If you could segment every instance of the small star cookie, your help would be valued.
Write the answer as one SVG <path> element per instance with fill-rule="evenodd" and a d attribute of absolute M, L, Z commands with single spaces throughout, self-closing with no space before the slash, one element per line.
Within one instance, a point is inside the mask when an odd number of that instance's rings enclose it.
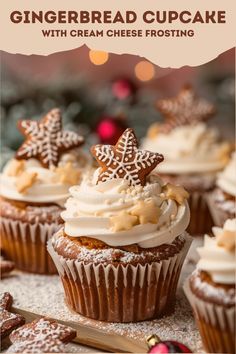
<path fill-rule="evenodd" d="M 230 154 L 233 149 L 230 143 L 226 142 L 223 142 L 219 150 L 219 157 L 223 163 L 224 162 L 226 165 L 229 160 L 230 156 Z"/>
<path fill-rule="evenodd" d="M 147 133 L 147 137 L 151 139 L 155 139 L 158 134 L 160 131 L 161 124 L 159 123 L 153 123 L 149 128 Z"/>
<path fill-rule="evenodd" d="M 128 213 L 129 212 L 123 211 L 116 216 L 110 217 L 110 221 L 112 228 L 112 229 L 114 232 L 126 230 L 130 230 L 137 222 L 138 220 L 137 216 L 133 216 Z"/>
<path fill-rule="evenodd" d="M 144 224 L 151 223 L 156 224 L 158 221 L 160 214 L 160 208 L 155 204 L 154 200 L 150 199 L 152 200 L 145 200 L 147 201 L 141 200 L 139 201 L 135 207 L 131 210 L 131 214 L 138 217 L 139 221 L 140 224 Z"/>
<path fill-rule="evenodd" d="M 25 165 L 25 161 L 21 160 L 19 160 L 13 159 L 10 163 L 8 167 L 7 174 L 8 176 L 13 177 L 18 176 L 24 171 Z"/>
<path fill-rule="evenodd" d="M 164 190 L 166 199 L 170 199 L 169 198 L 174 200 L 179 204 L 183 204 L 184 201 L 189 197 L 189 193 L 182 187 L 177 185 L 172 185 L 174 184 L 167 183 L 167 185 L 163 188 L 165 188 Z"/>
<path fill-rule="evenodd" d="M 20 175 L 17 179 L 17 180 L 15 184 L 18 192 L 22 194 L 26 193 L 26 192 L 36 181 L 37 177 L 37 173 L 33 172 L 28 172 L 26 171 L 21 174 Z"/>
<path fill-rule="evenodd" d="M 223 247 L 227 250 L 227 251 L 232 252 L 235 250 L 236 244 L 236 232 L 234 231 L 227 230 L 223 230 L 223 232 L 217 236 L 217 242 L 218 246 Z"/>
<path fill-rule="evenodd" d="M 61 183 L 71 185 L 76 185 L 79 181 L 81 175 L 81 171 L 80 171 L 76 168 L 74 168 L 72 162 L 68 162 L 63 166 L 62 166 L 55 168 L 56 177 L 55 180 L 60 182 Z"/>

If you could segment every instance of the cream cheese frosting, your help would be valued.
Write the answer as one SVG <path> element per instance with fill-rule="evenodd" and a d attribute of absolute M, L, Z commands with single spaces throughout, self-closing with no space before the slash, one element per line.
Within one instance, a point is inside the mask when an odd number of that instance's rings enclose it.
<path fill-rule="evenodd" d="M 216 183 L 219 188 L 220 186 L 220 189 L 232 196 L 236 197 L 236 153 L 235 151 L 232 155 L 230 162 L 228 164 L 223 171 L 218 176 Z"/>
<path fill-rule="evenodd" d="M 213 233 L 215 237 L 210 237 L 207 235 L 205 235 L 203 247 L 198 248 L 197 250 L 200 256 L 200 259 L 197 265 L 198 269 L 208 272 L 211 276 L 214 282 L 222 284 L 235 284 L 236 265 L 236 261 L 235 254 L 234 250 L 229 250 L 221 245 L 219 245 L 218 239 L 223 232 L 228 231 L 232 232 L 234 235 L 234 243 L 236 238 L 236 219 L 227 219 L 222 229 L 218 227 L 213 227 Z"/>
<path fill-rule="evenodd" d="M 67 201 L 65 205 L 65 210 L 61 215 L 65 222 L 65 233 L 72 237 L 88 236 L 100 240 L 111 246 L 121 246 L 130 245 L 135 243 L 144 248 L 155 247 L 165 243 L 170 243 L 187 228 L 190 219 L 188 204 L 186 200 L 181 204 L 172 199 L 166 199 L 164 193 L 164 184 L 158 176 L 154 175 L 149 175 L 145 186 L 129 186 L 128 181 L 124 179 L 114 179 L 96 183 L 99 169 L 92 176 L 87 176 L 79 186 L 74 186 L 70 188 L 71 197 Z M 111 226 L 110 218 L 117 215 L 123 211 L 131 212 L 140 200 L 148 201 L 153 200 L 156 206 L 160 208 L 160 215 L 156 224 L 152 223 L 140 224 L 135 225 L 128 230 L 120 231 L 114 231 Z"/>
<path fill-rule="evenodd" d="M 39 161 L 33 158 L 28 159 L 30 160 L 24 160 L 24 171 L 31 173 L 37 173 L 37 179 L 35 183 L 28 189 L 26 193 L 20 193 L 17 191 L 16 184 L 17 176 L 9 176 L 9 170 L 13 159 L 8 161 L 0 175 L 0 194 L 1 196 L 12 200 L 29 202 L 40 203 L 54 203 L 60 206 L 64 206 L 65 201 L 69 196 L 69 185 L 58 181 L 56 172 L 52 169 L 48 169 L 43 167 Z M 58 166 L 64 166 L 67 162 L 71 162 L 75 168 L 80 169 L 79 155 L 81 153 L 80 149 L 74 149 L 69 152 L 62 155 L 59 162 Z"/>
<path fill-rule="evenodd" d="M 207 127 L 205 123 L 201 122 L 194 125 L 186 125 L 177 127 L 167 134 L 159 133 L 153 138 L 147 137 L 144 139 L 142 148 L 152 151 L 162 151 L 165 157 L 163 163 L 158 166 L 158 171 L 161 173 L 177 174 L 215 172 L 221 170 L 225 165 L 227 160 L 224 157 L 224 152 L 227 144 L 225 143 L 219 142 L 219 137 L 216 129 Z"/>

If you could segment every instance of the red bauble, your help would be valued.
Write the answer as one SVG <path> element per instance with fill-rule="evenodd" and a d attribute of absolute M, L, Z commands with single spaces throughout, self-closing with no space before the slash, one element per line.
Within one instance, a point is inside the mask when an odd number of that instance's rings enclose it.
<path fill-rule="evenodd" d="M 125 79 L 120 79 L 113 82 L 112 87 L 112 92 L 115 97 L 120 100 L 126 99 L 132 95 L 134 90 L 133 86 L 130 81 L 129 81 Z"/>
<path fill-rule="evenodd" d="M 192 352 L 188 347 L 181 343 L 173 340 L 161 341 L 159 337 L 155 335 L 151 335 L 147 340 L 148 345 L 149 349 L 148 353 L 157 354 L 177 353 L 192 353 Z"/>
<path fill-rule="evenodd" d="M 170 353 L 192 353 L 189 348 L 184 345 L 183 344 L 176 341 L 163 341 L 159 343 L 158 343 L 152 347 L 149 351 L 149 353 L 157 354 Z"/>
<path fill-rule="evenodd" d="M 100 141 L 103 144 L 107 144 L 114 145 L 127 127 L 125 120 L 123 117 L 115 117 L 105 116 L 100 119 L 100 120 L 96 128 L 96 131 Z"/>

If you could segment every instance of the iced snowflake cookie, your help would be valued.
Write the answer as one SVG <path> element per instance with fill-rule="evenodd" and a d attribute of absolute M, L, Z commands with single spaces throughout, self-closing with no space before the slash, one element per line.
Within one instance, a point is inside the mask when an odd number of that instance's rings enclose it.
<path fill-rule="evenodd" d="M 143 141 L 143 148 L 153 151 L 162 151 L 165 157 L 164 161 L 160 166 L 158 170 L 162 177 L 172 183 L 184 186 L 190 194 L 189 202 L 191 214 L 191 220 L 188 231 L 192 234 L 202 234 L 205 232 L 210 232 L 212 225 L 212 219 L 205 198 L 206 193 L 213 189 L 217 173 L 224 168 L 228 161 L 230 155 L 231 147 L 230 143 L 221 139 L 218 130 L 214 128 L 210 128 L 206 123 L 215 113 L 216 110 L 213 104 L 203 98 L 199 98 L 195 93 L 192 87 L 186 85 L 179 93 L 176 97 L 157 100 L 157 108 L 164 117 L 164 123 L 154 123 L 149 129 L 147 135 Z"/>
<path fill-rule="evenodd" d="M 25 323 L 25 319 L 21 315 L 10 312 L 13 301 L 13 299 L 10 293 L 2 293 L 0 297 L 0 320 L 1 326 L 0 333 L 0 337 L 1 349 L 4 343 L 4 342 L 11 332 L 20 326 L 21 326 Z"/>
<path fill-rule="evenodd" d="M 64 325 L 58 323 L 54 320 L 44 317 L 36 320 L 30 323 L 28 323 L 11 333 L 10 338 L 12 345 L 8 348 L 7 353 L 64 353 L 68 352 L 65 344 L 73 340 L 76 336 L 76 331 L 71 328 Z"/>
<path fill-rule="evenodd" d="M 190 238 L 185 231 L 189 222 L 189 210 L 187 200 L 188 194 L 183 188 L 171 185 L 166 185 L 152 170 L 164 159 L 161 154 L 140 150 L 133 129 L 127 129 L 122 135 L 115 146 L 107 145 L 96 145 L 91 148 L 91 152 L 97 160 L 100 166 L 93 175 L 87 176 L 79 186 L 74 186 L 70 188 L 71 197 L 66 201 L 66 208 L 62 215 L 65 224 L 53 237 L 48 244 L 48 249 L 58 270 L 65 290 L 66 302 L 70 308 L 88 317 L 103 321 L 122 322 L 139 321 L 159 317 L 173 310 L 177 285 L 182 265 L 190 244 Z"/>
<path fill-rule="evenodd" d="M 59 109 L 54 109 L 39 121 L 24 120 L 19 122 L 19 128 L 25 137 L 25 140 L 16 153 L 15 157 L 8 162 L 0 176 L 1 190 L 0 194 L 1 204 L 0 214 L 1 218 L 0 222 L 2 247 L 8 259 L 14 261 L 17 268 L 30 272 L 51 274 L 57 271 L 46 249 L 47 241 L 63 222 L 60 215 L 68 195 L 69 186 L 80 183 L 83 168 L 80 163 L 80 152 L 79 147 L 83 142 L 84 138 L 73 132 L 62 130 L 62 117 Z"/>

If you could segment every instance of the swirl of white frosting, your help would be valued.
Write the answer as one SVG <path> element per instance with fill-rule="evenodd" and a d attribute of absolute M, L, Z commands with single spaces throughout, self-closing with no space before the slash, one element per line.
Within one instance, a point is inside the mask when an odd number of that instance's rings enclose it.
<path fill-rule="evenodd" d="M 24 171 L 29 172 L 33 172 L 37 173 L 37 179 L 35 183 L 29 188 L 28 187 L 27 193 L 22 194 L 17 191 L 16 184 L 17 177 L 8 175 L 9 170 L 12 160 L 9 161 L 4 168 L 2 173 L 0 175 L 0 194 L 1 196 L 12 200 L 28 202 L 41 203 L 54 203 L 60 206 L 64 206 L 65 201 L 69 196 L 69 185 L 55 180 L 57 180 L 55 171 L 43 167 L 38 160 L 31 158 L 33 159 L 25 160 L 24 167 Z M 59 162 L 59 166 L 63 166 L 70 160 L 76 168 L 79 168 L 78 149 L 75 149 L 70 152 L 63 154 Z"/>
<path fill-rule="evenodd" d="M 213 172 L 221 170 L 225 165 L 226 161 L 222 156 L 222 149 L 225 145 L 225 143 L 220 143 L 217 131 L 212 128 L 208 128 L 206 124 L 201 122 L 195 125 L 186 125 L 177 127 L 167 134 L 160 133 L 154 138 L 145 137 L 142 148 L 152 151 L 162 151 L 165 157 L 165 159 L 162 164 L 158 165 L 158 171 L 161 173 L 180 174 L 191 173 L 196 173 Z"/>
<path fill-rule="evenodd" d="M 225 230 L 234 232 L 236 238 L 236 219 L 228 219 L 222 228 L 217 227 L 213 227 L 213 232 L 216 237 L 210 237 L 207 235 L 205 235 L 203 247 L 198 248 L 197 250 L 200 256 L 200 259 L 196 268 L 209 272 L 214 282 L 224 284 L 235 284 L 236 264 L 235 252 L 228 251 L 223 247 L 218 245 L 217 240 L 217 236 L 221 234 Z"/>
<path fill-rule="evenodd" d="M 231 195 L 232 196 L 236 197 L 236 152 L 234 152 L 229 163 L 225 168 L 223 172 L 218 175 L 218 178 L 216 182 L 217 186 L 219 187 L 225 192 Z"/>
<path fill-rule="evenodd" d="M 66 209 L 61 215 L 65 222 L 65 231 L 67 235 L 74 237 L 85 236 L 94 238 L 102 241 L 111 246 L 121 246 L 130 245 L 136 243 L 145 248 L 154 247 L 166 243 L 170 243 L 187 228 L 189 221 L 189 212 L 188 203 L 185 201 L 182 205 L 178 205 L 176 201 L 172 200 L 164 200 L 162 194 L 163 183 L 159 177 L 150 176 L 149 180 L 144 187 L 139 186 L 133 187 L 129 187 L 127 181 L 122 179 L 116 179 L 110 180 L 96 184 L 96 171 L 93 179 L 84 179 L 80 186 L 74 186 L 69 189 L 72 197 L 68 199 L 65 205 Z M 129 212 L 139 200 L 149 200 L 150 198 L 155 201 L 156 205 L 160 208 L 161 213 L 157 224 L 148 223 L 135 225 L 130 230 L 114 232 L 111 228 L 110 221 L 110 217 L 118 214 L 124 210 Z"/>

